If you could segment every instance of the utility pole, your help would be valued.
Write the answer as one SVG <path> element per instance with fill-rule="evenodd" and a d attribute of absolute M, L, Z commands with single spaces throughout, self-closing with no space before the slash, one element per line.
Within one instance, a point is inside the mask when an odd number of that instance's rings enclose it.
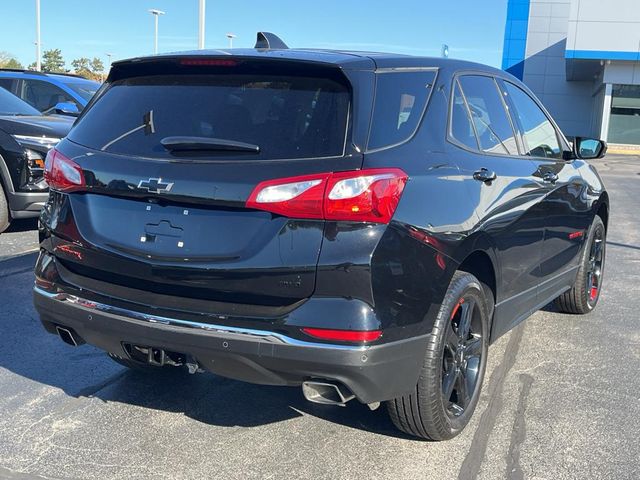
<path fill-rule="evenodd" d="M 158 54 L 158 19 L 160 15 L 164 15 L 166 13 L 162 11 L 157 9 L 150 9 L 149 12 L 150 13 L 154 16 L 155 30 L 154 37 L 154 54 Z"/>
<path fill-rule="evenodd" d="M 233 48 L 233 39 L 237 37 L 235 34 L 231 33 L 227 33 L 226 36 L 229 40 L 229 48 Z"/>
<path fill-rule="evenodd" d="M 40 22 L 40 0 L 36 0 L 36 70 L 41 72 L 41 43 Z"/>
<path fill-rule="evenodd" d="M 205 16 L 206 0 L 199 0 L 199 28 L 198 45 L 198 49 L 203 50 L 205 47 Z"/>

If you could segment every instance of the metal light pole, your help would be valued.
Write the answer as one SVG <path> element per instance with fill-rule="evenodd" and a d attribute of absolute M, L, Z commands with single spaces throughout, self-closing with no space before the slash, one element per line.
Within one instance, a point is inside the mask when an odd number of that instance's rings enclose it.
<path fill-rule="evenodd" d="M 235 34 L 231 33 L 227 33 L 226 36 L 229 40 L 229 48 L 233 48 L 233 39 L 237 37 Z"/>
<path fill-rule="evenodd" d="M 198 49 L 205 49 L 205 14 L 206 0 L 199 0 L 199 28 L 198 45 Z"/>
<path fill-rule="evenodd" d="M 105 54 L 107 57 L 108 61 L 106 67 L 106 72 L 104 72 L 103 73 L 101 76 L 103 81 L 104 81 L 105 77 L 104 73 L 106 73 L 108 73 L 110 70 L 112 62 L 111 60 L 113 55 L 112 53 L 105 53 Z"/>
<path fill-rule="evenodd" d="M 154 16 L 155 30 L 154 37 L 154 54 L 158 54 L 158 19 L 160 15 L 164 15 L 166 13 L 162 11 L 157 9 L 150 9 L 149 12 L 150 13 Z"/>
<path fill-rule="evenodd" d="M 36 0 L 36 43 L 35 41 L 36 47 L 36 70 L 41 72 L 41 45 L 40 22 L 40 0 Z"/>

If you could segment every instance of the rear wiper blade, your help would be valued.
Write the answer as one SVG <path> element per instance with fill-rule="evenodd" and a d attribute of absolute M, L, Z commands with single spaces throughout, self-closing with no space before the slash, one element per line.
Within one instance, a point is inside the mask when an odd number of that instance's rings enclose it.
<path fill-rule="evenodd" d="M 172 152 L 205 151 L 232 151 L 256 153 L 260 153 L 260 146 L 243 142 L 224 139 L 204 137 L 180 136 L 170 136 L 162 139 L 161 143 L 164 148 Z"/>

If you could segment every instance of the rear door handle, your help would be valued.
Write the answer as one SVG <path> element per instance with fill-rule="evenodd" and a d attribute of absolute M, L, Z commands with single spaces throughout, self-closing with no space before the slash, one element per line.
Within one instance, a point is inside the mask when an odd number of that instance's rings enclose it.
<path fill-rule="evenodd" d="M 495 180 L 497 177 L 496 173 L 485 168 L 481 168 L 481 169 L 473 173 L 473 178 L 476 180 L 481 181 L 485 183 L 489 183 Z"/>
<path fill-rule="evenodd" d="M 557 174 L 553 172 L 545 172 L 542 178 L 544 182 L 549 183 L 555 183 L 558 179 L 559 178 Z"/>

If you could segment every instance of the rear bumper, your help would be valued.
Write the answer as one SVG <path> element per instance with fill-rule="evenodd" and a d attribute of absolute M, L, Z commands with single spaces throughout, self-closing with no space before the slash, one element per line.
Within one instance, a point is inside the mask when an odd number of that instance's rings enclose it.
<path fill-rule="evenodd" d="M 15 219 L 38 217 L 42 208 L 46 202 L 49 196 L 49 192 L 29 192 L 27 193 L 21 192 L 8 193 L 9 207 L 11 211 L 11 217 Z"/>
<path fill-rule="evenodd" d="M 152 315 L 85 299 L 66 293 L 52 293 L 35 286 L 34 293 L 34 304 L 46 329 L 54 333 L 56 325 L 71 328 L 87 343 L 122 357 L 127 356 L 122 342 L 155 347 L 193 356 L 203 368 L 220 375 L 253 383 L 276 385 L 298 385 L 311 377 L 341 382 L 351 390 L 360 402 L 369 403 L 392 399 L 415 388 L 426 348 L 428 335 L 373 346 L 327 344 L 303 341 L 275 332 L 232 327 Z"/>

